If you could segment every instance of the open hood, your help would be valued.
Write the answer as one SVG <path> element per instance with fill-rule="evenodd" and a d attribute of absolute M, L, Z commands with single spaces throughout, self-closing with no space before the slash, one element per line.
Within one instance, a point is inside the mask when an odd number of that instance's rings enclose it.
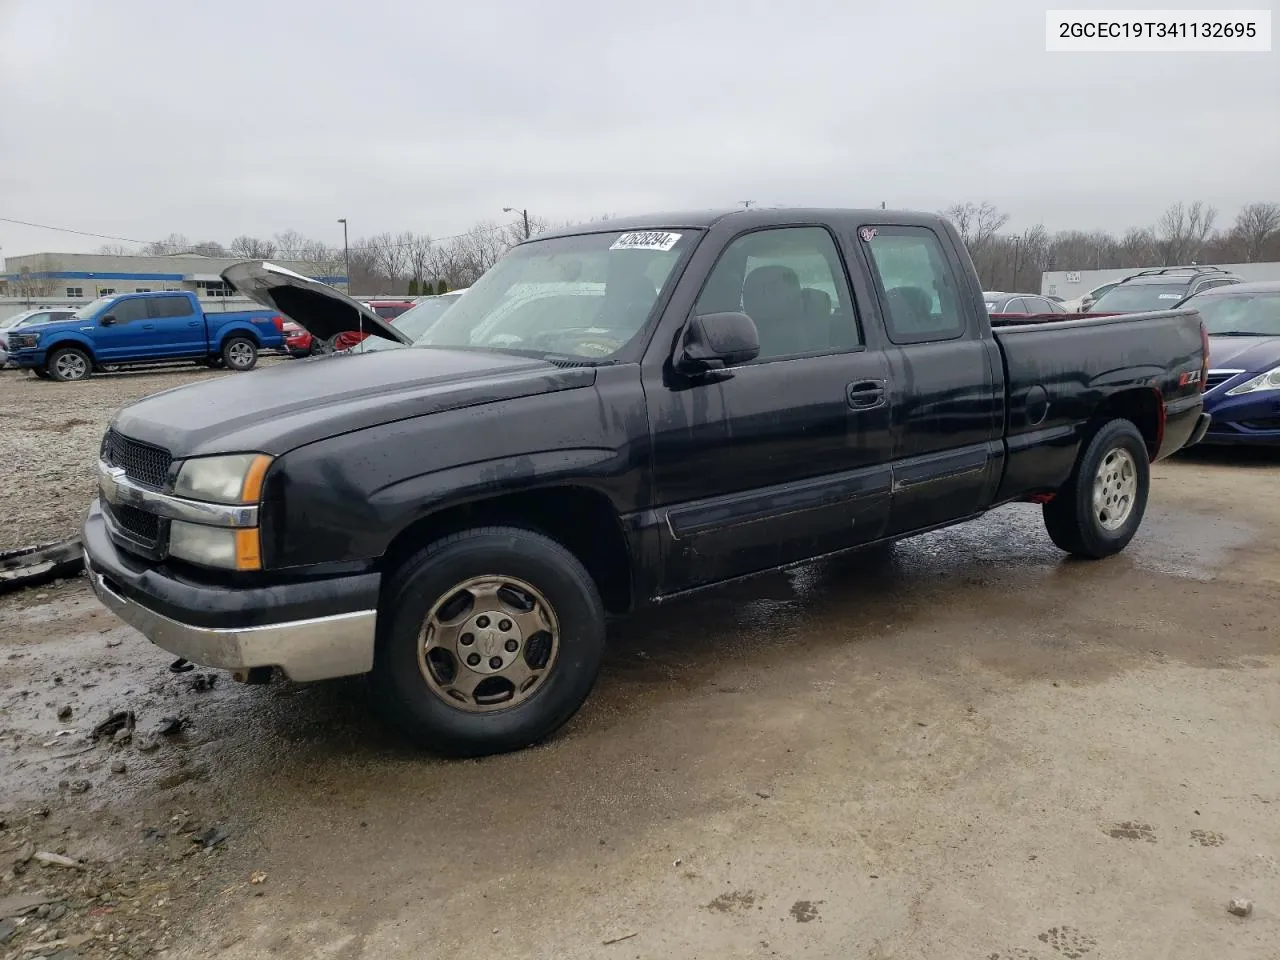
<path fill-rule="evenodd" d="M 328 341 L 340 333 L 362 331 L 367 334 L 403 344 L 413 343 L 411 339 L 365 306 L 330 286 L 278 265 L 264 261 L 246 261 L 232 265 L 221 273 L 223 281 L 251 299 L 288 317 L 318 339 Z"/>

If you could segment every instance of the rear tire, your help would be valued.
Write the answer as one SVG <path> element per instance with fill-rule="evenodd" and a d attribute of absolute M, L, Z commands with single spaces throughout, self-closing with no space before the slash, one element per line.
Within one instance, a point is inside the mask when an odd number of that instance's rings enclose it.
<path fill-rule="evenodd" d="M 401 565 L 385 586 L 379 612 L 379 634 L 371 680 L 377 705 L 388 721 L 421 746 L 449 756 L 474 757 L 521 749 L 549 736 L 573 716 L 588 696 L 599 671 L 605 648 L 605 614 L 596 584 L 576 557 L 560 544 L 532 531 L 511 527 L 486 527 L 464 531 L 431 544 Z"/>
<path fill-rule="evenodd" d="M 1052 541 L 1069 554 L 1088 559 L 1099 559 L 1116 554 L 1125 548 L 1135 535 L 1145 514 L 1150 484 L 1150 466 L 1145 442 L 1138 428 L 1130 420 L 1116 419 L 1103 424 L 1086 443 L 1069 479 L 1053 500 L 1043 506 L 1044 523 Z"/>
<path fill-rule="evenodd" d="M 221 359 L 224 366 L 233 371 L 245 372 L 253 369 L 258 359 L 258 349 L 256 343 L 247 337 L 233 336 L 225 342 L 221 351 Z"/>
<path fill-rule="evenodd" d="M 45 369 L 51 378 L 60 382 L 75 382 L 89 378 L 93 369 L 92 360 L 86 352 L 76 347 L 64 347 L 54 350 L 47 360 Z"/>

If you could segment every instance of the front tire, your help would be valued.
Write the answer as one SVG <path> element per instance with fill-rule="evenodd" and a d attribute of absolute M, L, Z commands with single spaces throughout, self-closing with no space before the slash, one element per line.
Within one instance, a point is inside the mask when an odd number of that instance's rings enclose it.
<path fill-rule="evenodd" d="M 56 350 L 47 358 L 46 371 L 52 379 L 62 382 L 76 382 L 88 378 L 93 368 L 92 360 L 87 353 L 77 347 L 64 347 Z"/>
<path fill-rule="evenodd" d="M 223 346 L 221 353 L 221 358 L 226 368 L 236 372 L 246 372 L 253 369 L 258 359 L 258 349 L 256 343 L 247 337 L 230 337 Z"/>
<path fill-rule="evenodd" d="M 377 704 L 389 721 L 419 745 L 441 754 L 468 758 L 524 748 L 552 734 L 577 712 L 594 684 L 605 650 L 605 612 L 595 583 L 577 558 L 557 542 L 533 531 L 511 527 L 488 527 L 464 531 L 431 544 L 403 564 L 387 582 L 379 612 L 379 634 L 371 680 Z"/>
<path fill-rule="evenodd" d="M 1143 519 L 1149 495 L 1150 465 L 1145 442 L 1138 428 L 1130 420 L 1116 419 L 1102 425 L 1085 446 L 1068 481 L 1052 501 L 1043 506 L 1043 515 L 1047 531 L 1055 544 L 1072 555 L 1089 559 L 1100 559 L 1121 552 L 1134 537 Z"/>

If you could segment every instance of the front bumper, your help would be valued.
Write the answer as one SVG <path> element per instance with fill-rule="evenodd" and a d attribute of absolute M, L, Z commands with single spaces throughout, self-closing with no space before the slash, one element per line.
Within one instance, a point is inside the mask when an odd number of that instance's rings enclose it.
<path fill-rule="evenodd" d="M 28 349 L 16 352 L 10 352 L 8 356 L 9 362 L 14 366 L 26 369 L 44 367 L 47 359 L 47 351 L 38 349 Z"/>
<path fill-rule="evenodd" d="M 97 596 L 106 607 L 162 649 L 200 665 L 239 671 L 255 667 L 279 667 L 292 680 L 304 682 L 365 673 L 372 669 L 380 575 L 373 573 L 248 588 L 197 583 L 125 555 L 111 541 L 99 503 L 95 501 L 82 529 L 86 573 Z"/>
<path fill-rule="evenodd" d="M 1206 402 L 1206 409 L 1212 418 L 1212 422 L 1202 442 L 1207 445 L 1227 445 L 1272 447 L 1280 445 L 1280 396 L 1272 390 L 1255 395 L 1247 395 L 1234 398 L 1216 395 Z"/>

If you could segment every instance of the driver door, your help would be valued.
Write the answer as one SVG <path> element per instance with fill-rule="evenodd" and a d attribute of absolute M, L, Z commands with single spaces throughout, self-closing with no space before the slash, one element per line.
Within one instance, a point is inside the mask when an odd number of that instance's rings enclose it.
<path fill-rule="evenodd" d="M 834 237 L 823 225 L 756 230 L 730 241 L 711 272 L 694 308 L 699 314 L 742 310 L 754 319 L 762 350 L 755 361 L 688 379 L 668 370 L 644 374 L 651 435 L 655 493 L 663 558 L 659 593 L 668 594 L 835 551 L 879 538 L 887 522 L 891 481 L 887 362 L 883 351 L 863 342 L 844 264 Z"/>

